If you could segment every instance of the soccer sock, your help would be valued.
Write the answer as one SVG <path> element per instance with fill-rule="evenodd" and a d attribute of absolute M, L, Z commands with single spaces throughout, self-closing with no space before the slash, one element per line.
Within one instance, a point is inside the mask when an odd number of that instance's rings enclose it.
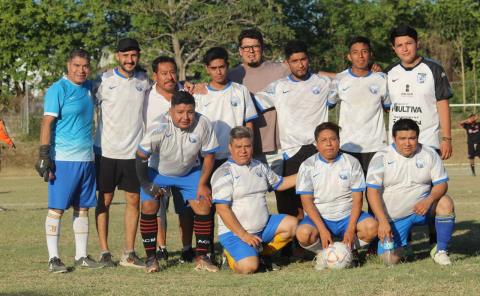
<path fill-rule="evenodd" d="M 143 243 L 147 257 L 156 257 L 156 238 L 158 226 L 157 221 L 157 214 L 149 214 L 141 213 L 140 226 L 140 230 L 142 238 Z"/>
<path fill-rule="evenodd" d="M 283 237 L 279 234 L 278 234 L 274 236 L 274 239 L 263 247 L 263 252 L 262 250 L 261 255 L 270 256 L 284 247 L 293 239 L 291 238 L 285 238 Z"/>
<path fill-rule="evenodd" d="M 232 269 L 230 270 L 234 270 L 234 266 L 235 260 L 233 258 L 225 248 L 224 249 L 224 254 L 227 260 L 227 262 L 228 266 Z"/>
<path fill-rule="evenodd" d="M 476 165 L 472 164 L 469 166 L 471 167 L 472 175 L 475 176 L 476 176 L 475 170 L 475 166 Z"/>
<path fill-rule="evenodd" d="M 49 260 L 54 257 L 59 257 L 58 250 L 58 243 L 60 232 L 60 225 L 62 214 L 56 212 L 52 210 L 48 210 L 48 211 L 45 223 L 46 237 L 47 245 L 49 256 Z"/>
<path fill-rule="evenodd" d="M 207 214 L 208 215 L 194 215 L 194 230 L 197 242 L 196 252 L 197 256 L 202 256 L 207 254 L 210 250 L 212 230 L 211 228 L 213 223 L 211 215 Z"/>
<path fill-rule="evenodd" d="M 452 235 L 454 227 L 455 220 L 455 216 L 456 215 L 452 214 L 451 215 L 441 216 L 436 216 L 435 219 L 435 226 L 437 234 L 437 252 L 440 251 L 446 251 L 449 243 L 452 237 Z"/>
<path fill-rule="evenodd" d="M 323 249 L 322 246 L 321 241 L 318 239 L 316 242 L 308 246 L 299 245 L 305 249 L 314 253 L 317 254 Z"/>
<path fill-rule="evenodd" d="M 75 248 L 76 252 L 75 257 L 75 261 L 81 258 L 87 256 L 87 252 L 88 234 L 89 228 L 88 211 L 78 211 L 74 210 L 73 217 L 73 229 L 75 237 Z"/>

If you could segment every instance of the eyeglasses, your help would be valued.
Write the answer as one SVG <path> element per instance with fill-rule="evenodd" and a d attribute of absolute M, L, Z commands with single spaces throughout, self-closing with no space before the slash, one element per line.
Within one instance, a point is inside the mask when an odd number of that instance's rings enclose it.
<path fill-rule="evenodd" d="M 240 46 L 240 50 L 241 49 L 245 52 L 255 51 L 259 51 L 261 49 L 261 45 L 252 45 L 250 46 Z"/>

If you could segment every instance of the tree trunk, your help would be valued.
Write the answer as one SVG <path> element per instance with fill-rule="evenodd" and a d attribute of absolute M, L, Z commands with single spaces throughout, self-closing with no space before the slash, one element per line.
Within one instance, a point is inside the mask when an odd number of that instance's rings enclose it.
<path fill-rule="evenodd" d="M 472 60 L 473 79 L 474 89 L 474 104 L 477 104 L 478 98 L 477 77 L 476 72 L 476 65 L 477 59 L 478 57 L 476 52 Z M 474 105 L 474 113 L 478 112 L 477 111 L 477 107 L 478 106 Z"/>
<path fill-rule="evenodd" d="M 466 104 L 466 94 L 465 75 L 464 55 L 463 51 L 464 49 L 463 44 L 463 40 L 460 40 L 459 45 L 460 60 L 461 66 L 461 70 L 462 90 L 462 98 L 463 104 L 465 104 Z M 464 105 L 463 107 L 463 113 L 467 112 L 466 111 L 466 106 Z"/>

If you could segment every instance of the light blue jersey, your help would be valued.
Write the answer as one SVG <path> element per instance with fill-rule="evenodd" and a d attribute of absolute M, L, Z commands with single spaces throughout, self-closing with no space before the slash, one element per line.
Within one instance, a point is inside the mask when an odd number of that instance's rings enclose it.
<path fill-rule="evenodd" d="M 67 161 L 93 161 L 93 137 L 92 132 L 94 105 L 91 90 L 92 85 L 90 81 L 86 81 L 82 85 L 78 85 L 63 77 L 55 83 L 47 90 L 44 101 L 44 115 L 54 116 L 57 120 L 52 124 L 51 137 L 51 150 L 52 158 L 56 160 Z"/>

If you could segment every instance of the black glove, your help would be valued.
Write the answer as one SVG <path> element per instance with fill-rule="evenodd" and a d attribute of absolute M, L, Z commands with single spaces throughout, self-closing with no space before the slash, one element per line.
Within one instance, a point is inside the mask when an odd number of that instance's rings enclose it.
<path fill-rule="evenodd" d="M 145 183 L 141 185 L 144 192 L 155 198 L 160 198 L 164 196 L 166 192 L 167 191 L 163 188 L 153 183 Z"/>
<path fill-rule="evenodd" d="M 50 145 L 41 145 L 39 149 L 39 158 L 35 166 L 36 171 L 39 173 L 40 177 L 43 177 L 44 181 L 47 182 L 49 181 L 50 172 L 54 171 L 55 166 L 53 161 L 51 160 L 50 155 Z"/>

